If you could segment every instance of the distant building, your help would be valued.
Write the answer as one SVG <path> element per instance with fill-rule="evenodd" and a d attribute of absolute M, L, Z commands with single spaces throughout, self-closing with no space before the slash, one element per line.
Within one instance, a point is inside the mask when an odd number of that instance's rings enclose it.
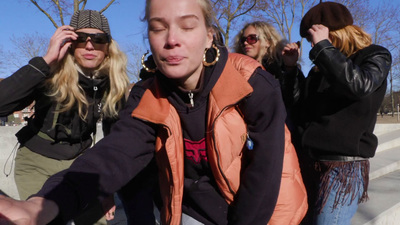
<path fill-rule="evenodd" d="M 34 114 L 34 102 L 32 102 L 29 106 L 20 111 L 17 111 L 13 113 L 14 119 L 15 117 L 15 123 L 19 125 L 19 124 L 26 125 L 27 121 L 26 119 L 30 117 Z"/>

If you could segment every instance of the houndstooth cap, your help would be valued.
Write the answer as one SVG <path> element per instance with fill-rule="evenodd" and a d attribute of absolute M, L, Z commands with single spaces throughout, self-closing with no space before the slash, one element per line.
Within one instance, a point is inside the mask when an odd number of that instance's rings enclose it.
<path fill-rule="evenodd" d="M 84 28 L 95 28 L 101 30 L 106 33 L 106 34 L 111 35 L 108 21 L 106 17 L 104 15 L 97 11 L 93 10 L 79 10 L 81 11 L 76 11 L 72 17 L 71 16 L 70 26 L 74 27 L 75 29 L 76 30 Z"/>

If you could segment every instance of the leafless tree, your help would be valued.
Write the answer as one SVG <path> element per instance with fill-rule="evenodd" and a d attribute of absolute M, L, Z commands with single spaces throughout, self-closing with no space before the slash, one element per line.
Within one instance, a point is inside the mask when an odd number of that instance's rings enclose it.
<path fill-rule="evenodd" d="M 302 18 L 309 9 L 314 5 L 319 3 L 318 0 L 265 0 L 257 4 L 255 11 L 252 15 L 253 20 L 260 20 L 268 22 L 274 25 L 284 38 L 290 42 L 299 41 L 297 40 L 293 40 L 293 32 L 298 32 L 299 30 L 300 22 Z M 303 42 L 303 38 L 300 38 L 301 46 L 303 46 Z M 303 47 L 301 48 L 301 52 L 303 52 Z M 304 61 L 301 58 L 300 61 Z"/>
<path fill-rule="evenodd" d="M 400 48 L 397 46 L 400 41 L 400 5 L 396 5 L 391 1 L 385 0 L 378 3 L 377 7 L 373 8 L 369 8 L 367 15 L 365 26 L 367 30 L 369 30 L 374 43 L 381 45 L 389 49 L 392 54 L 392 67 L 388 77 L 389 85 L 389 93 L 391 98 L 392 117 L 395 110 L 395 100 L 393 96 L 393 92 L 395 91 L 396 84 L 400 83 L 399 82 L 400 76 Z"/>
<path fill-rule="evenodd" d="M 76 11 L 85 9 L 88 0 L 72 0 L 74 1 L 68 0 L 29 0 L 32 4 L 42 12 L 51 22 L 57 29 L 60 26 L 65 25 L 64 18 L 71 15 Z M 111 6 L 116 0 L 110 0 L 99 12 L 103 12 Z"/>
<path fill-rule="evenodd" d="M 373 10 L 370 5 L 370 0 L 336 0 L 335 2 L 341 3 L 347 7 L 351 13 L 355 24 L 361 27 L 366 28 L 368 24 L 371 19 L 370 12 Z"/>
<path fill-rule="evenodd" d="M 42 35 L 37 32 L 33 33 L 25 34 L 22 36 L 18 37 L 14 35 L 10 38 L 10 40 L 13 46 L 13 50 L 7 52 L 6 56 L 7 64 L 8 68 L 12 68 L 17 69 L 21 67 L 27 63 L 31 58 L 38 56 L 43 56 L 46 52 L 49 41 L 49 37 Z"/>
<path fill-rule="evenodd" d="M 225 41 L 225 46 L 229 46 L 230 33 L 232 29 L 234 29 L 238 19 L 248 15 L 254 10 L 257 3 L 261 2 L 261 0 L 211 0 L 212 4 L 213 4 L 213 8 L 216 14 L 216 18 L 217 26 L 221 31 Z"/>
<path fill-rule="evenodd" d="M 142 67 L 141 62 L 142 55 L 146 52 L 145 51 L 140 45 L 136 44 L 131 44 L 126 48 L 126 52 L 128 59 L 128 75 L 131 81 L 135 82 L 139 80 L 139 74 Z"/>
<path fill-rule="evenodd" d="M 298 33 L 299 22 L 304 15 L 306 11 L 315 4 L 317 0 L 267 0 L 262 4 L 258 4 L 258 13 L 256 17 L 257 18 L 261 19 L 277 26 L 278 30 L 280 31 L 284 38 L 291 42 L 292 42 L 292 34 L 293 30 Z"/>

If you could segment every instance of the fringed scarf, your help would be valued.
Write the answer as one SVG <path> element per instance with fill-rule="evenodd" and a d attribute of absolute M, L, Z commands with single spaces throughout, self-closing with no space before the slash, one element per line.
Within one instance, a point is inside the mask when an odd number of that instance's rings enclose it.
<path fill-rule="evenodd" d="M 362 186 L 363 188 L 363 192 L 360 199 L 358 201 L 359 204 L 368 200 L 368 196 L 367 192 L 369 180 L 369 169 L 370 167 L 369 160 L 364 160 L 362 161 L 341 162 L 335 161 L 320 161 L 315 163 L 315 167 L 316 171 L 320 173 L 320 183 L 321 185 L 318 192 L 319 200 L 317 207 L 318 214 L 319 212 L 320 214 L 327 201 L 329 194 L 334 188 L 337 192 L 333 206 L 332 211 L 340 204 L 343 206 L 351 197 L 349 205 L 355 200 L 360 193 Z M 333 169 L 338 169 L 340 172 L 334 178 L 332 182 L 329 182 L 332 174 L 331 173 Z M 361 170 L 361 176 L 360 178 L 357 172 Z M 345 196 L 340 196 L 343 192 Z"/>

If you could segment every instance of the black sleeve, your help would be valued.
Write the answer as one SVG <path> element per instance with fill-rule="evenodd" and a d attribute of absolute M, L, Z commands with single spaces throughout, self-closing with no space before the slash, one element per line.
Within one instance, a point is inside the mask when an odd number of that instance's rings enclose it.
<path fill-rule="evenodd" d="M 292 106 L 299 100 L 300 96 L 300 86 L 305 80 L 304 74 L 303 73 L 299 67 L 297 67 L 297 68 L 290 71 L 284 71 L 283 74 L 282 79 L 281 77 L 280 82 L 282 93 L 283 99 L 287 110 L 291 109 Z"/>
<path fill-rule="evenodd" d="M 362 50 L 359 50 L 358 57 L 364 59 L 360 62 L 355 63 L 352 57 L 346 57 L 327 40 L 324 40 L 317 43 L 310 51 L 310 59 L 316 64 L 328 81 L 339 95 L 343 95 L 347 98 L 355 99 L 359 99 L 376 91 L 386 79 L 390 69 L 392 60 L 390 52 L 386 49 L 379 46 L 373 45 Z"/>
<path fill-rule="evenodd" d="M 0 116 L 7 116 L 15 111 L 21 110 L 33 102 L 35 93 L 45 80 L 47 76 L 48 78 L 50 68 L 44 60 L 40 57 L 36 57 L 29 61 L 29 64 L 21 68 L 13 74 L 0 82 Z"/>
<path fill-rule="evenodd" d="M 60 209 L 60 215 L 65 222 L 72 218 L 90 203 L 97 200 L 101 201 L 107 196 L 117 191 L 147 166 L 154 156 L 155 134 L 155 127 L 143 121 L 131 117 L 131 113 L 138 103 L 143 93 L 137 85 L 132 90 L 127 105 L 119 114 L 119 119 L 112 129 L 110 134 L 101 140 L 92 148 L 86 151 L 86 153 L 76 159 L 69 169 L 50 177 L 36 196 L 41 196 L 56 202 Z"/>
<path fill-rule="evenodd" d="M 283 165 L 284 143 L 284 130 L 286 114 L 278 81 L 272 75 L 260 69 L 248 80 L 254 90 L 251 96 L 247 98 L 240 107 L 248 127 L 248 132 L 250 137 L 254 144 L 254 150 L 244 150 L 243 157 L 245 157 L 247 165 L 242 173 L 242 175 L 239 189 L 229 211 L 229 224 L 240 224 L 263 225 L 267 224 L 270 219 L 275 207 L 279 192 Z"/>

